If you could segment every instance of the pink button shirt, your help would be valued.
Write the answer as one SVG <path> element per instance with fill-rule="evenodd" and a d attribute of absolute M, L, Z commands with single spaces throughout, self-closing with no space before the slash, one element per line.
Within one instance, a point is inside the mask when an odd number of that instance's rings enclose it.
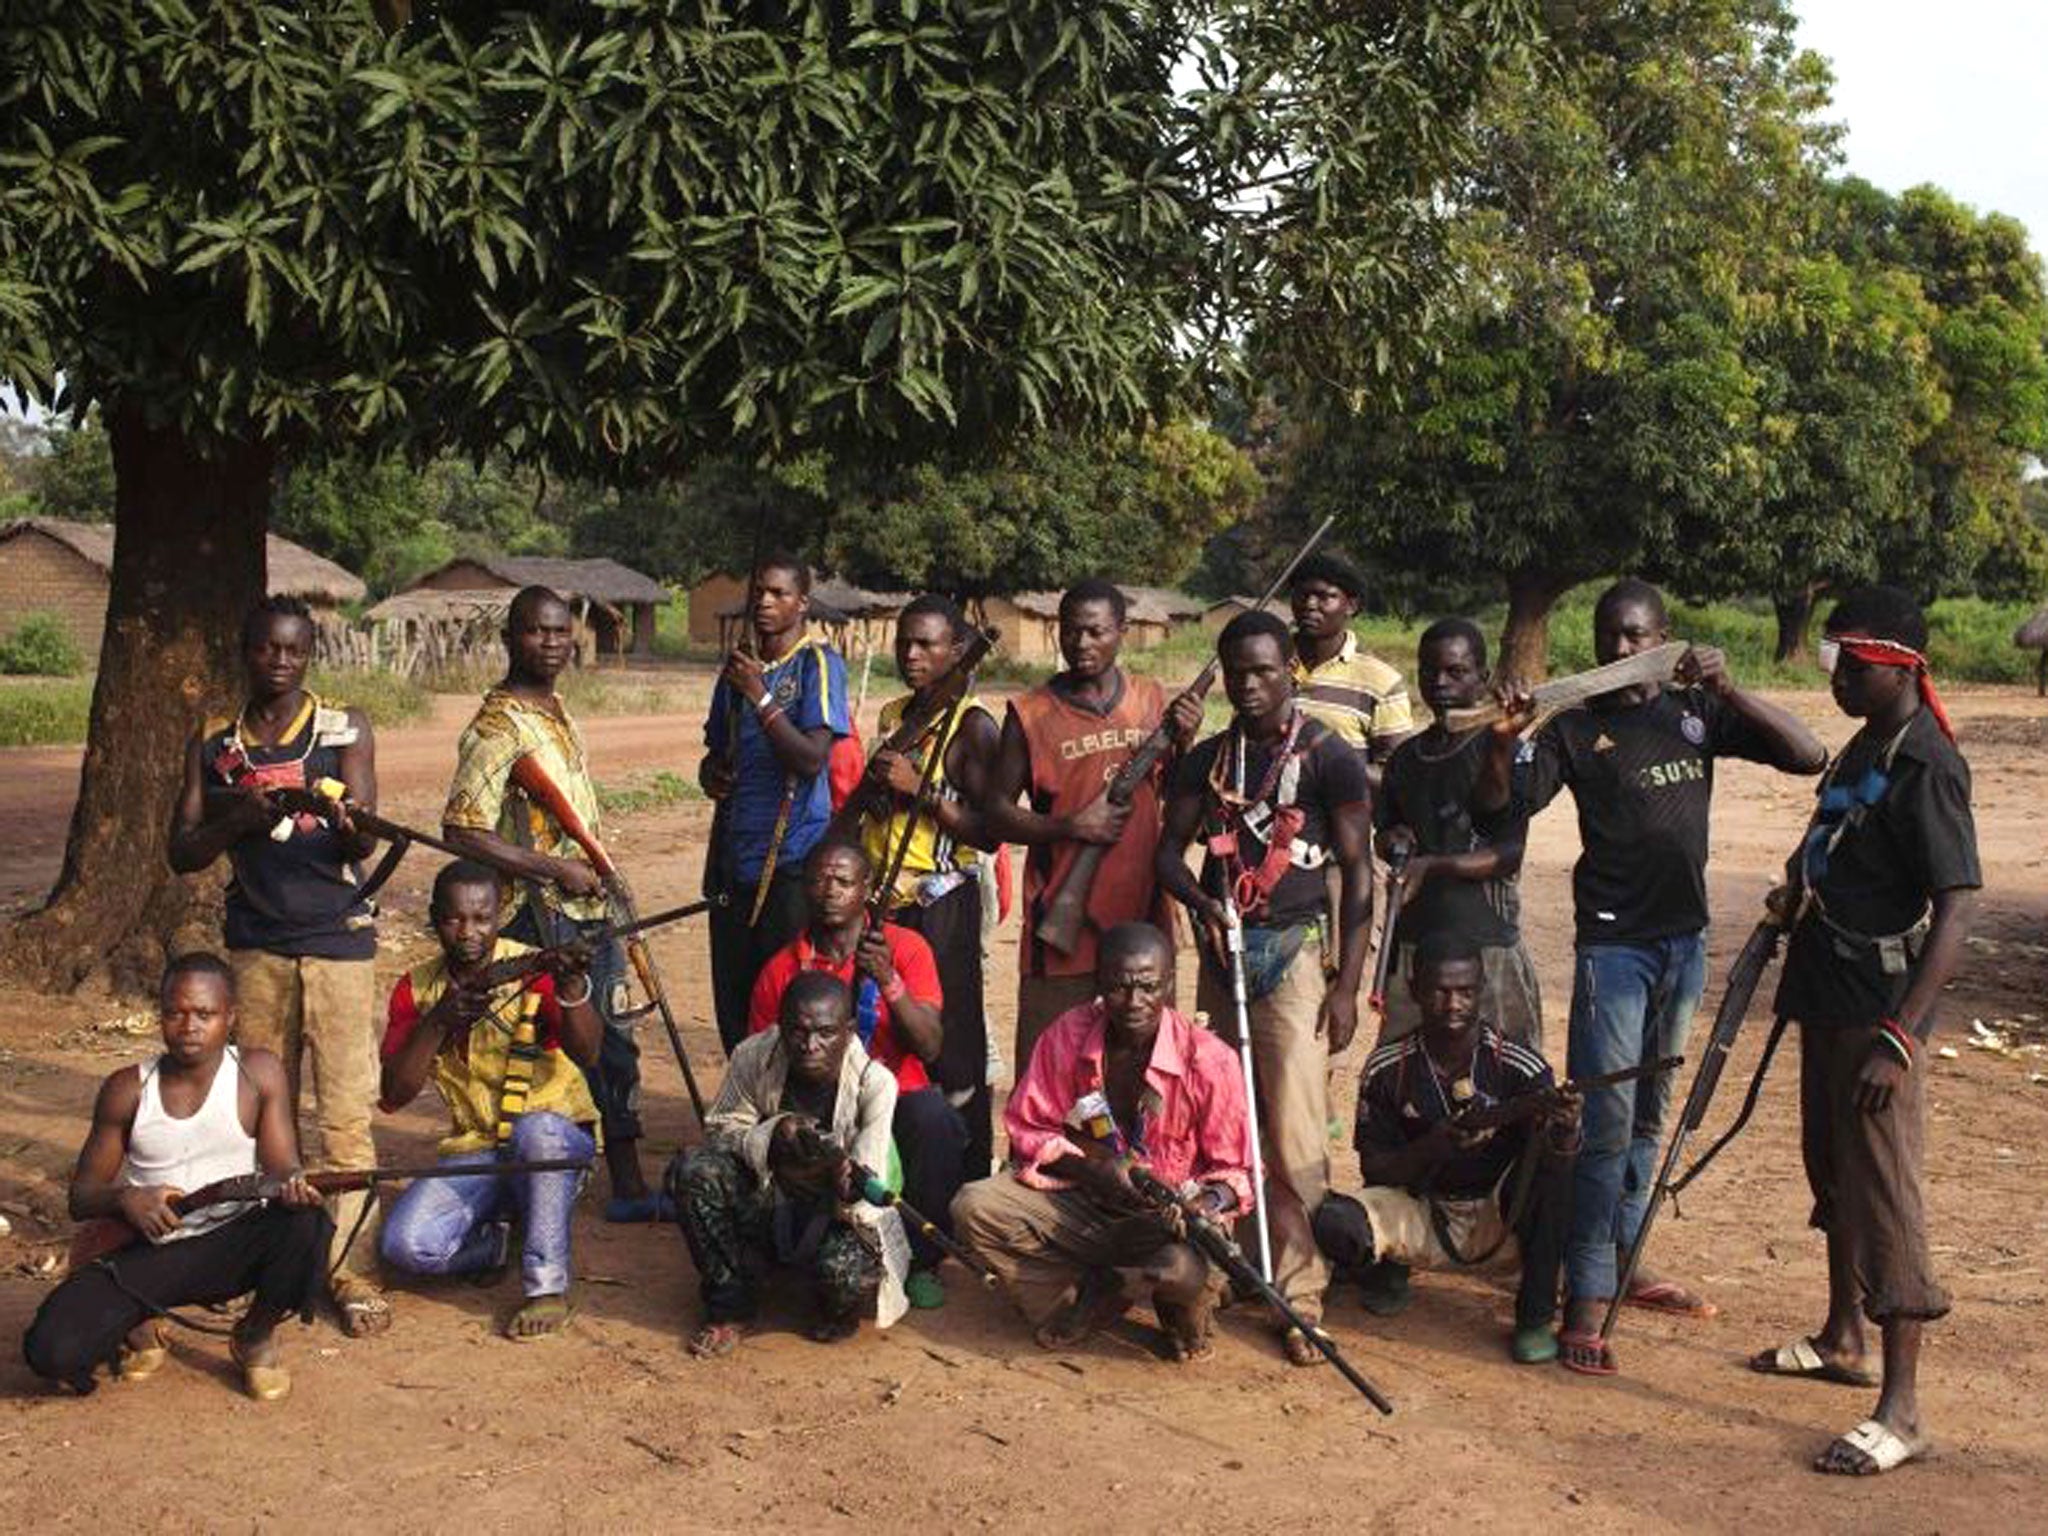
<path fill-rule="evenodd" d="M 1236 1055 L 1230 1048 L 1171 1008 L 1166 1008 L 1145 1073 L 1141 1161 L 1161 1180 L 1177 1188 L 1191 1180 L 1225 1186 L 1234 1193 L 1239 1211 L 1251 1206 L 1250 1149 L 1243 1084 Z M 1043 1189 L 1066 1188 L 1069 1182 L 1043 1171 L 1048 1164 L 1081 1151 L 1069 1137 L 1066 1118 L 1080 1097 L 1103 1088 L 1107 1011 L 1098 999 L 1070 1010 L 1050 1025 L 1033 1050 L 1029 1069 L 1010 1097 L 1004 1119 L 1017 1176 L 1024 1184 Z"/>

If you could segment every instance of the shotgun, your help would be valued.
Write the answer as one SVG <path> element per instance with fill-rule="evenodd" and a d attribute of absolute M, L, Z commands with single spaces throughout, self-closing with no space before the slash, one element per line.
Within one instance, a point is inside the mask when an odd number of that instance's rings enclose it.
<path fill-rule="evenodd" d="M 1058 885 L 1043 896 L 1034 932 L 1036 938 L 1061 955 L 1072 954 L 1080 942 L 1089 894 L 1111 844 L 1085 843 L 1079 848 Z M 1171 707 L 1112 778 L 1105 792 L 1113 806 L 1127 807 L 1172 745 Z M 1317 527 L 1260 596 L 1256 607 L 1263 609 L 1284 587 L 1300 564 L 1310 555 L 1335 524 L 1334 514 Z M 1220 665 L 1220 658 L 1213 655 L 1179 697 L 1205 699 Z"/>
<path fill-rule="evenodd" d="M 619 867 L 535 757 L 528 755 L 513 763 L 510 781 L 534 804 L 545 810 L 562 830 L 583 851 L 604 884 L 613 927 L 625 936 L 626 954 L 649 1002 L 627 1017 L 637 1018 L 650 1011 L 659 1013 L 701 1127 L 707 1108 L 692 1068 L 678 1026 L 650 948 L 638 934 L 649 925 L 639 918 L 636 900 Z"/>

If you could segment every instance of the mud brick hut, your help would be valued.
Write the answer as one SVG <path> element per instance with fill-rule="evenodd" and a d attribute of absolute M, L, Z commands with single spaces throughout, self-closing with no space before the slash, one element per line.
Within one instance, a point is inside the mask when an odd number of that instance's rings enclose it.
<path fill-rule="evenodd" d="M 657 608 L 668 600 L 670 592 L 654 579 L 612 560 L 493 555 L 457 558 L 426 574 L 394 596 L 405 597 L 424 592 L 457 593 L 497 593 L 505 601 L 526 585 L 545 585 L 562 595 L 576 612 L 579 664 L 608 657 L 650 657 L 653 652 Z"/>
<path fill-rule="evenodd" d="M 1018 661 L 1058 664 L 1058 590 L 985 597 L 974 604 L 980 622 L 995 626 L 1000 633 L 997 651 Z M 1127 647 L 1142 649 L 1165 641 L 1174 626 L 1166 609 L 1147 589 L 1122 588 L 1127 600 Z"/>
<path fill-rule="evenodd" d="M 0 609 L 19 616 L 32 612 L 49 613 L 64 627 L 82 656 L 96 659 L 101 648 L 115 540 L 115 527 L 33 516 L 0 526 Z M 289 595 L 305 601 L 315 614 L 323 651 L 349 627 L 340 609 L 366 596 L 365 584 L 342 567 L 278 536 L 268 535 L 266 551 L 267 589 L 271 595 Z"/>

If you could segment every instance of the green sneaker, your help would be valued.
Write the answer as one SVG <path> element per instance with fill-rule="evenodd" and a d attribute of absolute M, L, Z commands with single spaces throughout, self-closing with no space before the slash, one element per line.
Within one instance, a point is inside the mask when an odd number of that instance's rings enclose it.
<path fill-rule="evenodd" d="M 1514 1330 L 1511 1343 L 1512 1358 L 1516 1363 L 1528 1365 L 1552 1363 L 1559 1357 L 1560 1348 L 1556 1335 L 1548 1324 L 1526 1327 L 1519 1327 Z"/>
<path fill-rule="evenodd" d="M 945 1287 L 936 1273 L 928 1270 L 919 1270 L 911 1273 L 905 1283 L 905 1293 L 910 1307 L 923 1310 L 934 1310 L 944 1307 L 946 1299 Z"/>

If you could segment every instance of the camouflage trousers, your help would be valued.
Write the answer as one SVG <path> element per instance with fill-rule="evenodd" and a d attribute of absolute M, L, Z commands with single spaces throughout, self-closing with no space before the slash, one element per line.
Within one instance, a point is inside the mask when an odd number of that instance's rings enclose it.
<path fill-rule="evenodd" d="M 795 1200 L 760 1182 L 739 1155 L 721 1149 L 699 1148 L 678 1155 L 668 1166 L 664 1182 L 698 1275 L 706 1322 L 742 1322 L 757 1315 L 759 1285 L 773 1264 L 793 1268 L 808 1276 L 820 1314 L 833 1320 L 866 1315 L 883 1275 L 880 1256 L 860 1229 L 838 1215 L 830 1203 Z"/>

